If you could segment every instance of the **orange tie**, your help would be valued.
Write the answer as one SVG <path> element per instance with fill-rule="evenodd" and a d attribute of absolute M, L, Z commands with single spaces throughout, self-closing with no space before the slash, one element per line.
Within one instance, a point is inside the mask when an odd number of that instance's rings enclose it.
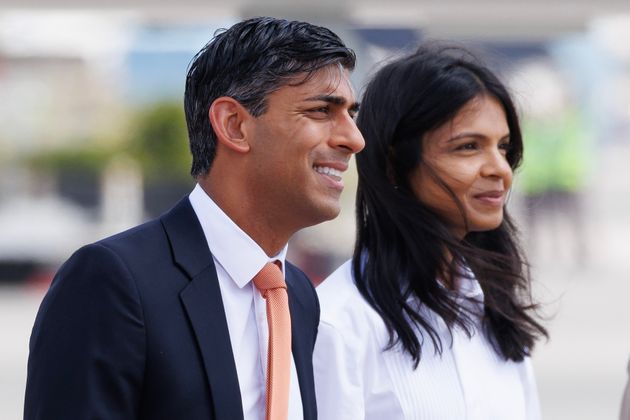
<path fill-rule="evenodd" d="M 268 262 L 252 280 L 266 301 L 266 308 L 269 333 L 266 390 L 266 420 L 288 420 L 288 410 L 291 360 L 291 323 L 286 286 L 281 270 L 276 264 Z"/>

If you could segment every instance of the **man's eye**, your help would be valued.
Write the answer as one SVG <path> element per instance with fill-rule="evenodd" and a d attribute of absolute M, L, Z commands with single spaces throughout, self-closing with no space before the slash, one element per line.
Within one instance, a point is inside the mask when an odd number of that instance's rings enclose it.
<path fill-rule="evenodd" d="M 328 107 L 318 107 L 310 110 L 310 112 L 326 114 L 326 115 L 329 114 L 330 111 Z"/>

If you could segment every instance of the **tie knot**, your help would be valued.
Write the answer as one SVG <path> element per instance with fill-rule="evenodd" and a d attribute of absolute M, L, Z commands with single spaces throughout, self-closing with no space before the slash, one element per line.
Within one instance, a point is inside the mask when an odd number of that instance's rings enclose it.
<path fill-rule="evenodd" d="M 253 280 L 254 284 L 260 292 L 264 294 L 266 290 L 278 288 L 282 288 L 286 289 L 286 284 L 283 277 L 281 269 L 275 263 L 269 262 L 254 276 Z"/>

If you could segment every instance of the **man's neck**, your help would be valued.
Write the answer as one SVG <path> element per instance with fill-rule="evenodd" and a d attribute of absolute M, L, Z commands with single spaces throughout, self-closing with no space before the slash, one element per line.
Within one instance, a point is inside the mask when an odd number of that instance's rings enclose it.
<path fill-rule="evenodd" d="M 237 186 L 232 187 L 223 181 L 219 187 L 210 175 L 208 176 L 198 179 L 198 183 L 204 191 L 231 220 L 253 240 L 258 244 L 269 257 L 275 256 L 283 249 L 294 232 L 285 232 L 268 217 L 269 212 L 257 207 L 248 194 L 242 192 Z"/>

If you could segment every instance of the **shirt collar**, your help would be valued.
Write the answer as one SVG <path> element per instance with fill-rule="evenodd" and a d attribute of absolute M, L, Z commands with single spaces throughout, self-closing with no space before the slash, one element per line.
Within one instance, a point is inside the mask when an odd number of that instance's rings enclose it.
<path fill-rule="evenodd" d="M 484 293 L 479 283 L 471 269 L 467 266 L 460 268 L 460 272 L 455 281 L 455 288 L 451 291 L 457 299 L 473 299 L 477 301 L 483 302 L 484 298 Z M 443 282 L 438 278 L 438 283 L 442 288 L 446 288 Z"/>
<path fill-rule="evenodd" d="M 260 246 L 241 229 L 206 193 L 198 183 L 188 197 L 199 220 L 211 252 L 215 260 L 221 265 L 239 288 L 247 285 L 268 261 L 281 261 L 283 274 L 285 270 L 285 261 L 287 250 L 287 245 L 276 255 L 270 258 L 265 253 Z"/>
<path fill-rule="evenodd" d="M 471 298 L 481 298 L 482 301 L 484 297 L 483 291 L 479 283 L 474 274 L 470 268 L 466 266 L 463 270 L 463 272 L 458 278 L 458 292 L 462 297 Z"/>

